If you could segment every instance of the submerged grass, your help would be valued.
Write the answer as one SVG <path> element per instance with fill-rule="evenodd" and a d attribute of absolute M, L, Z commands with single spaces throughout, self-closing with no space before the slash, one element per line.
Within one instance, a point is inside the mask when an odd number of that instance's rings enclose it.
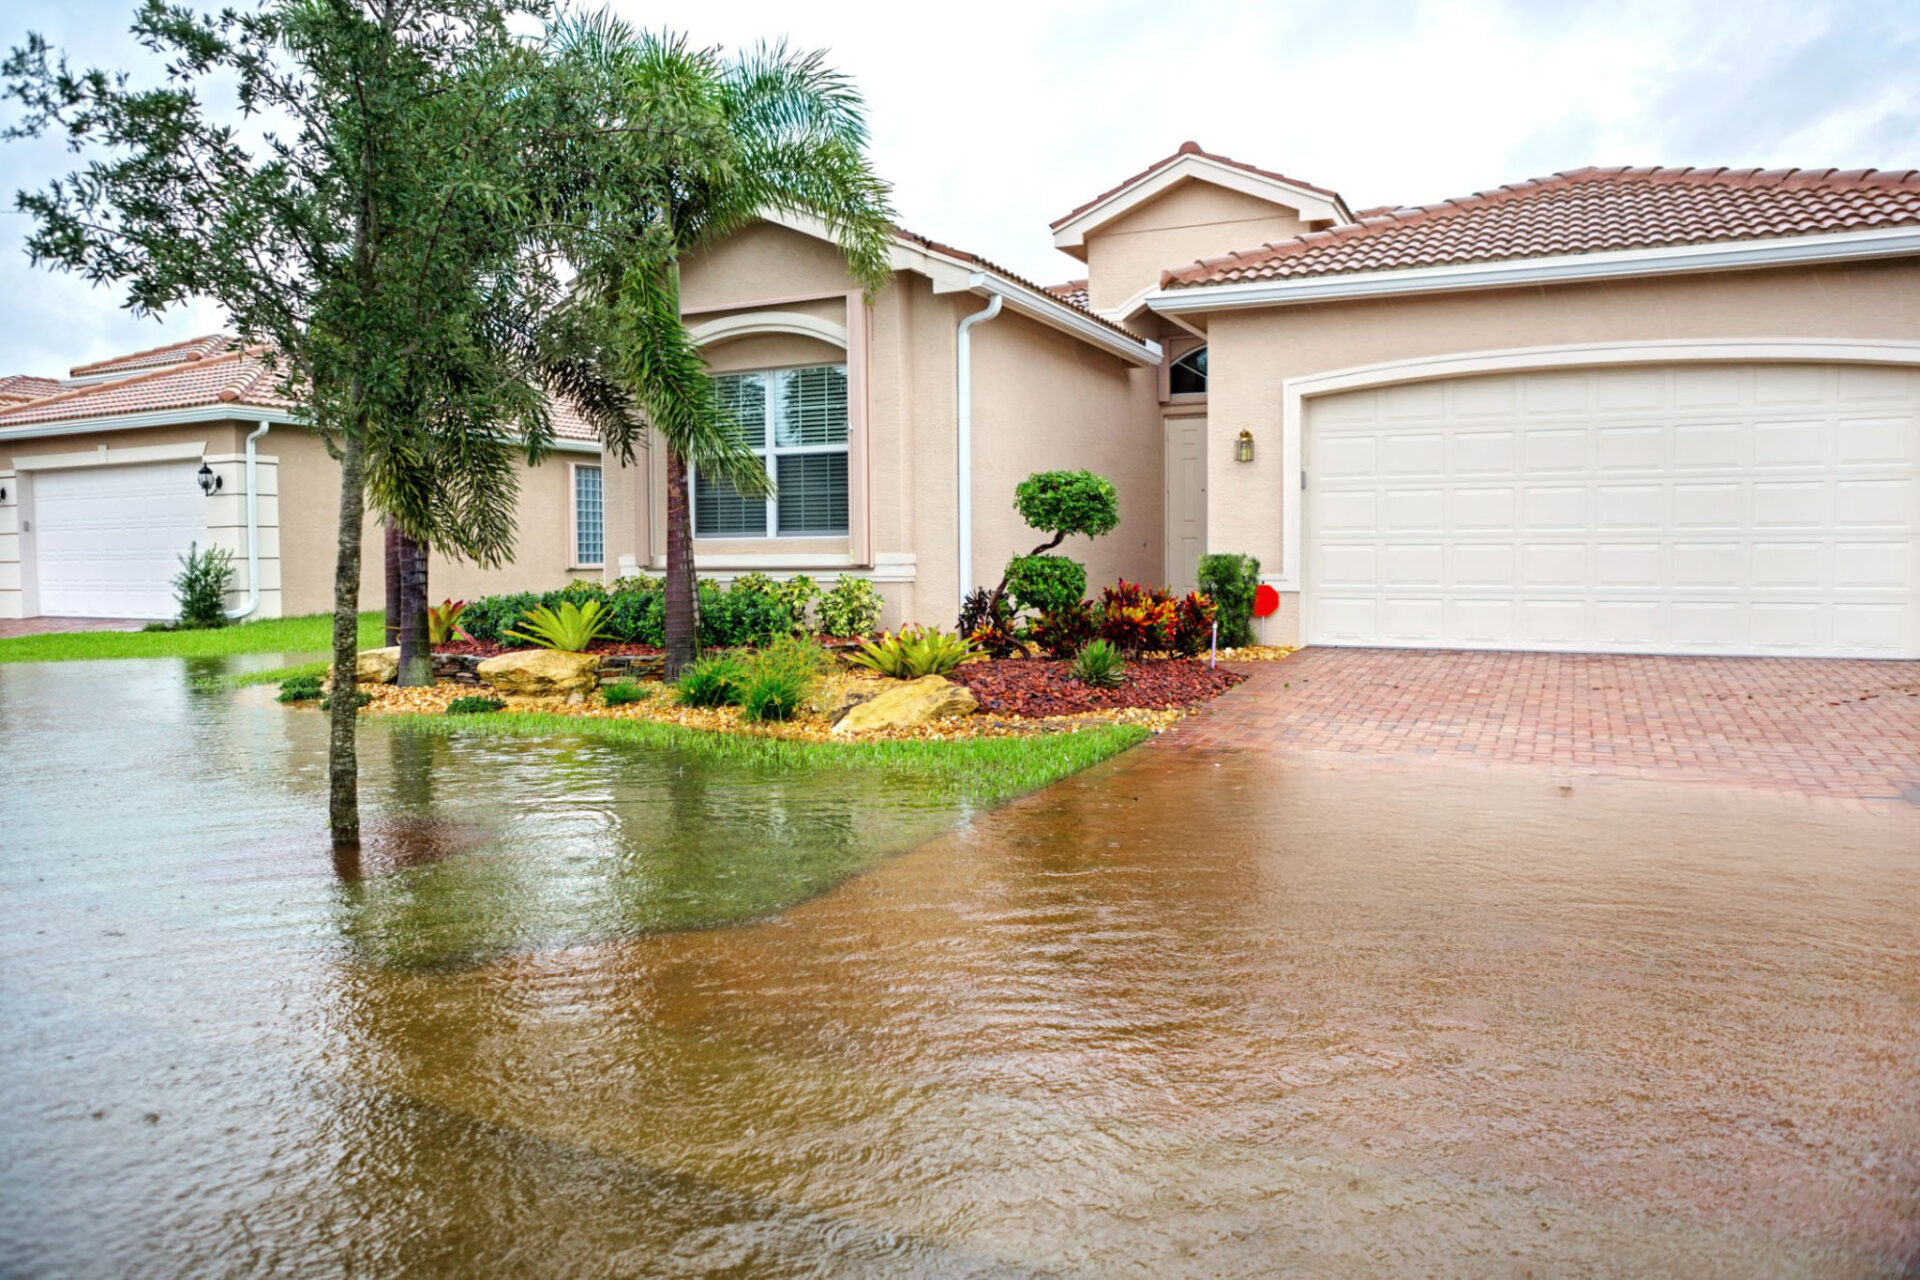
<path fill-rule="evenodd" d="M 482 717 L 394 716 L 382 718 L 402 732 L 444 735 L 465 734 L 553 738 L 580 737 L 683 752 L 716 763 L 792 771 L 827 769 L 873 770 L 909 779 L 935 797 L 976 805 L 991 805 L 1037 789 L 1108 758 L 1146 739 L 1150 733 L 1138 725 L 1098 725 L 1074 731 L 1024 736 L 949 740 L 877 740 L 831 743 L 716 732 L 651 721 L 517 713 Z"/>
<path fill-rule="evenodd" d="M 317 614 L 292 618 L 268 619 L 208 630 L 160 632 L 72 632 L 0 639 L 0 663 L 141 658 L 212 658 L 268 652 L 309 653 L 331 649 L 331 615 Z M 367 611 L 359 615 L 358 648 L 379 647 L 383 637 L 383 614 Z M 247 673 L 254 678 L 241 683 L 257 683 L 285 677 L 279 674 Z"/>

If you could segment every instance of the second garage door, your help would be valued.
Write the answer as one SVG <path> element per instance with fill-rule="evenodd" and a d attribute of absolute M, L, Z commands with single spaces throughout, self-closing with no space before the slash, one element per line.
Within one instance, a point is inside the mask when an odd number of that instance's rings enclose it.
<path fill-rule="evenodd" d="M 179 558 L 195 540 L 205 544 L 204 524 L 207 501 L 197 486 L 195 462 L 166 462 L 39 472 L 33 479 L 33 528 L 40 613 L 50 616 L 162 619 L 177 612 L 171 580 L 180 570 Z"/>
<path fill-rule="evenodd" d="M 1869 365 L 1753 364 L 1652 366 L 1465 378 L 1345 393 L 1309 402 L 1305 442 L 1303 626 L 1309 643 L 1618 652 L 1920 657 L 1920 371 Z"/>

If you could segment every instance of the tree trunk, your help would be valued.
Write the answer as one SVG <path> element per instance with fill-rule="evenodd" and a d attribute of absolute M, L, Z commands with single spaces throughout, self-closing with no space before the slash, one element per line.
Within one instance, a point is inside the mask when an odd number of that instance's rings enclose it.
<path fill-rule="evenodd" d="M 433 683 L 430 639 L 426 611 L 428 607 L 428 551 L 425 544 L 402 531 L 400 535 L 400 625 L 398 643 L 400 649 L 397 682 L 401 687 L 426 687 Z"/>
<path fill-rule="evenodd" d="M 338 528 L 333 627 L 333 650 L 329 753 L 329 823 L 335 850 L 357 848 L 360 842 L 357 777 L 357 618 L 362 558 L 364 459 L 358 431 L 345 436 L 341 456 L 341 491 Z"/>
<path fill-rule="evenodd" d="M 384 643 L 388 648 L 400 644 L 402 597 L 401 533 L 390 520 L 384 523 L 385 607 Z"/>
<path fill-rule="evenodd" d="M 693 557 L 687 463 L 669 444 L 666 448 L 666 567 L 664 611 L 665 639 L 665 674 L 670 680 L 698 655 L 697 592 Z"/>

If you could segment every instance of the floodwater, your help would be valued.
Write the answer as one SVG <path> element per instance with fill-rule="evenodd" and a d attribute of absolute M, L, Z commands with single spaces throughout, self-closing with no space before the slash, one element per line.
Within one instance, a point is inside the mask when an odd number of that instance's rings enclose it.
<path fill-rule="evenodd" d="M 363 734 L 372 843 L 359 866 L 336 867 L 323 838 L 324 724 L 250 697 L 193 692 L 187 663 L 0 666 L 0 1264 L 5 1275 L 254 1274 L 1900 1275 L 1920 1250 L 1920 810 L 1681 785 L 1578 782 L 1570 793 L 1536 774 L 1383 769 L 1145 747 L 990 814 L 963 814 L 885 778 L 780 779 L 595 743 Z M 714 922 L 755 903 L 800 900 L 728 928 Z"/>

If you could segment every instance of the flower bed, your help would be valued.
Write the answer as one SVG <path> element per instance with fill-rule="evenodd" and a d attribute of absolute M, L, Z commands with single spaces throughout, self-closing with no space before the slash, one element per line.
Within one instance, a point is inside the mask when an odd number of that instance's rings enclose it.
<path fill-rule="evenodd" d="M 1072 676 L 1072 664 L 1064 661 L 1014 658 L 964 665 L 948 677 L 972 691 L 984 712 L 1021 717 L 1044 717 L 1120 708 L 1163 710 L 1187 707 L 1218 696 L 1246 678 L 1225 669 L 1209 668 L 1204 662 L 1178 659 L 1131 662 L 1126 664 L 1127 681 L 1115 689 L 1096 689 L 1080 683 Z"/>

